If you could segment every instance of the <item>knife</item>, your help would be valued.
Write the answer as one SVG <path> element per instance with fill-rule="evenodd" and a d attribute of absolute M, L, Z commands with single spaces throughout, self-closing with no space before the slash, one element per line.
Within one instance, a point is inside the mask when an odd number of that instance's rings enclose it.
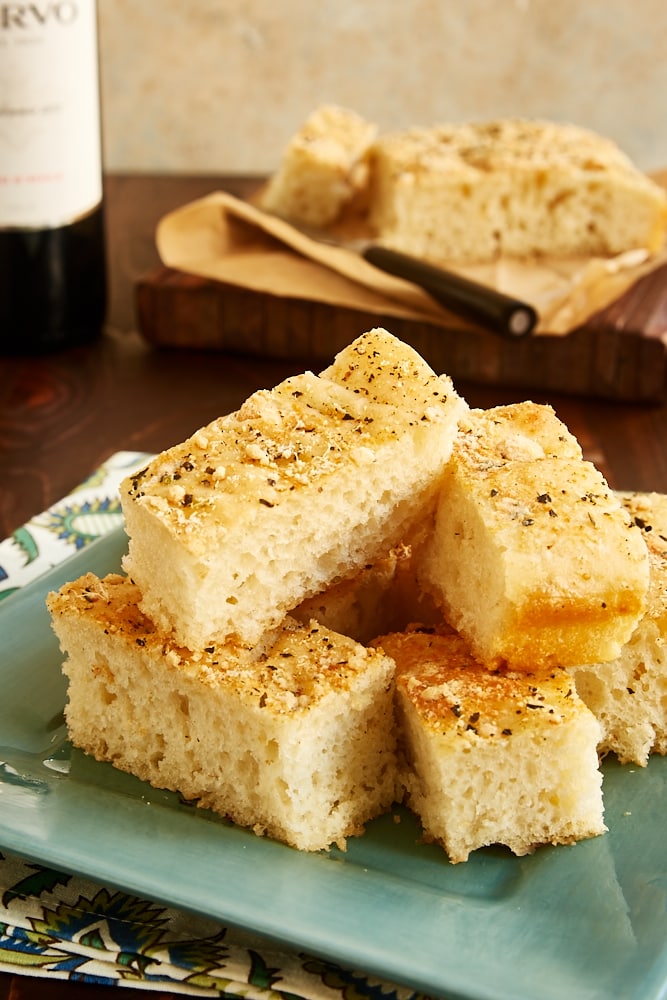
<path fill-rule="evenodd" d="M 369 244 L 361 250 L 361 254 L 369 263 L 390 274 L 408 280 L 421 287 L 452 312 L 473 321 L 509 339 L 522 338 L 532 333 L 538 321 L 537 311 L 529 304 L 484 285 L 416 258 L 378 244 Z"/>

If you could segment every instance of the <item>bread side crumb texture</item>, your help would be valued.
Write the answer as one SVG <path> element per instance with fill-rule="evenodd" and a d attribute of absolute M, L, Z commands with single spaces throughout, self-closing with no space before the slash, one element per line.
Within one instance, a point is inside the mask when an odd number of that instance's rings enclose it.
<path fill-rule="evenodd" d="M 374 143 L 370 185 L 371 221 L 380 241 L 407 254 L 443 261 L 485 261 L 500 257 L 612 255 L 641 247 L 654 254 L 663 245 L 667 226 L 667 196 L 665 191 L 640 171 L 612 141 L 589 130 L 567 123 L 517 119 L 501 119 L 487 122 L 417 128 L 381 135 Z"/>
<path fill-rule="evenodd" d="M 362 832 L 366 822 L 391 806 L 396 794 L 393 712 L 393 662 L 379 651 L 368 649 L 315 623 L 305 626 L 290 621 L 265 640 L 264 649 L 212 645 L 191 652 L 163 633 L 138 608 L 138 588 L 119 574 L 99 580 L 90 573 L 47 598 L 54 628 L 66 656 L 64 667 L 68 680 L 67 726 L 73 744 L 102 761 L 108 761 L 159 788 L 173 790 L 237 823 L 306 851 L 316 851 Z"/>
<path fill-rule="evenodd" d="M 429 624 L 441 622 L 442 616 L 432 599 L 419 586 L 412 564 L 412 547 L 406 543 L 395 548 L 375 562 L 367 564 L 362 570 L 303 602 L 289 613 L 299 621 L 306 622 L 314 619 L 327 627 L 340 632 L 366 644 L 380 633 L 403 628 L 416 621 Z"/>
<path fill-rule="evenodd" d="M 403 757 L 402 773 L 408 803 L 421 819 L 426 837 L 441 844 L 453 863 L 466 861 L 471 851 L 491 844 L 506 844 L 517 856 L 531 853 L 539 844 L 566 844 L 604 833 L 602 780 L 596 748 L 600 730 L 596 718 L 577 696 L 572 679 L 563 668 L 529 671 L 488 670 L 471 656 L 468 645 L 455 633 L 414 628 L 411 632 L 383 636 L 375 641 L 395 661 L 398 721 Z"/>
<path fill-rule="evenodd" d="M 334 105 L 324 105 L 313 112 L 290 140 L 284 152 L 280 166 L 270 179 L 261 196 L 261 205 L 265 210 L 306 226 L 323 227 L 333 223 L 354 198 L 367 189 L 370 150 L 377 133 L 377 127 L 352 110 Z"/>
<path fill-rule="evenodd" d="M 467 408 L 447 376 L 437 376 L 416 352 L 380 328 L 364 334 L 343 350 L 320 376 L 307 372 L 288 379 L 273 389 L 255 392 L 236 413 L 220 418 L 161 455 L 121 484 L 121 498 L 130 547 L 123 567 L 141 588 L 143 609 L 162 629 L 173 630 L 179 642 L 193 649 L 234 636 L 246 643 L 255 643 L 295 605 L 364 566 L 396 544 L 432 508 L 461 415 Z"/>
<path fill-rule="evenodd" d="M 646 612 L 630 639 L 613 661 L 579 666 L 572 671 L 578 693 L 601 722 L 602 732 L 599 750 L 602 755 L 613 751 L 621 763 L 634 763 L 645 767 L 651 753 L 667 754 L 667 496 L 654 493 L 630 493 L 622 498 L 623 505 L 645 538 L 650 560 L 650 582 Z"/>
<path fill-rule="evenodd" d="M 463 418 L 439 497 L 434 534 L 416 555 L 418 579 L 442 609 L 445 620 L 467 639 L 475 656 L 488 666 L 507 664 L 516 669 L 610 661 L 619 655 L 644 613 L 649 581 L 649 563 L 644 534 L 609 488 L 600 471 L 582 459 L 580 445 L 549 406 L 528 402 L 473 412 Z"/>

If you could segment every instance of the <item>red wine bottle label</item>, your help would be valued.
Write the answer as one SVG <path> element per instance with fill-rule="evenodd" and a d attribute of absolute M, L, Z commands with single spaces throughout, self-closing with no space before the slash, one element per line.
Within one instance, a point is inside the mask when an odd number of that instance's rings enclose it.
<path fill-rule="evenodd" d="M 95 0 L 34 3 L 0 3 L 0 228 L 45 228 L 65 225 L 88 213 L 100 203 L 102 195 L 97 29 Z"/>

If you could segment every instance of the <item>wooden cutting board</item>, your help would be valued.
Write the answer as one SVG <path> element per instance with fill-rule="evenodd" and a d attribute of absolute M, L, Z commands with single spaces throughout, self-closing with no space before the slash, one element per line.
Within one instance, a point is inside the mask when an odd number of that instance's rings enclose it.
<path fill-rule="evenodd" d="M 209 349 L 242 355 L 294 360 L 302 366 L 326 366 L 337 352 L 366 329 L 381 325 L 416 348 L 433 368 L 457 380 L 628 401 L 660 401 L 664 399 L 667 371 L 667 264 L 642 279 L 619 300 L 595 316 L 583 327 L 563 336 L 539 336 L 510 341 L 468 324 L 445 329 L 434 325 L 357 311 L 300 299 L 289 299 L 247 290 L 161 267 L 143 276 L 135 286 L 138 329 L 148 342 L 163 347 Z"/>

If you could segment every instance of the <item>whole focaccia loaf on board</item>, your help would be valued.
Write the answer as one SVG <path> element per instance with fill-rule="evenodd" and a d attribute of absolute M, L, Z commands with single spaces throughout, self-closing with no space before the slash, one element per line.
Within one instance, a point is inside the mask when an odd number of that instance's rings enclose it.
<path fill-rule="evenodd" d="M 374 146 L 370 196 L 372 225 L 381 243 L 419 257 L 447 261 L 486 261 L 500 256 L 527 257 L 538 255 L 564 257 L 611 255 L 642 247 L 653 253 L 662 246 L 667 228 L 667 196 L 664 190 L 643 174 L 613 142 L 595 133 L 570 124 L 508 119 L 481 123 L 410 129 L 380 136 Z"/>
<path fill-rule="evenodd" d="M 447 376 L 437 376 L 415 351 L 380 328 L 355 339 L 320 376 L 307 372 L 288 379 L 273 389 L 255 392 L 236 413 L 217 419 L 184 442 L 163 453 L 121 485 L 121 498 L 130 547 L 123 567 L 141 588 L 143 610 L 159 625 L 192 649 L 232 636 L 254 644 L 294 606 L 385 553 L 431 510 L 454 439 L 459 419 L 467 407 Z"/>
<path fill-rule="evenodd" d="M 351 202 L 368 211 L 368 237 L 399 251 L 437 262 L 480 263 L 500 258 L 569 257 L 608 256 L 642 248 L 652 255 L 663 246 L 667 233 L 667 192 L 638 168 L 613 140 L 574 123 L 510 117 L 478 122 L 444 123 L 383 132 L 351 110 L 327 106 L 316 109 L 288 143 L 280 164 L 262 196 L 262 207 L 299 225 L 325 227 L 342 221 Z"/>

